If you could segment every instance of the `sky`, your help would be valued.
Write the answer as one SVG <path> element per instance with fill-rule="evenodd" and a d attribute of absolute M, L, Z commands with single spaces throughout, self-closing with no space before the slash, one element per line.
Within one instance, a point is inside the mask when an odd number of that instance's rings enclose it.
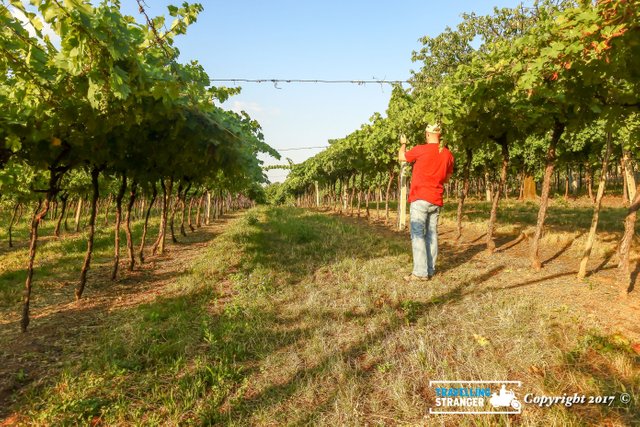
<path fill-rule="evenodd" d="M 211 78 L 286 79 L 406 80 L 421 64 L 411 62 L 412 52 L 421 48 L 419 39 L 425 35 L 436 36 L 448 26 L 453 27 L 460 23 L 462 12 L 490 13 L 494 7 L 515 7 L 520 0 L 445 0 L 401 0 L 396 2 L 373 0 L 312 1 L 298 0 L 244 0 L 222 1 L 201 0 L 204 10 L 185 35 L 175 39 L 180 52 L 180 63 L 198 59 Z M 241 93 L 228 100 L 222 107 L 237 111 L 244 110 L 261 123 L 266 143 L 281 151 L 281 161 L 268 157 L 262 157 L 266 165 L 287 163 L 286 157 L 298 163 L 317 153 L 322 149 L 284 150 L 293 148 L 326 146 L 329 139 L 342 138 L 358 128 L 376 112 L 384 113 L 391 94 L 391 86 L 378 84 L 352 85 L 283 83 L 275 87 L 273 83 L 223 84 L 242 87 Z M 171 22 L 166 9 L 167 4 L 179 4 L 183 1 L 145 0 L 149 16 L 167 15 L 167 25 Z M 143 21 L 136 0 L 121 0 L 122 12 Z M 272 182 L 283 181 L 287 172 L 279 168 L 266 173 Z"/>

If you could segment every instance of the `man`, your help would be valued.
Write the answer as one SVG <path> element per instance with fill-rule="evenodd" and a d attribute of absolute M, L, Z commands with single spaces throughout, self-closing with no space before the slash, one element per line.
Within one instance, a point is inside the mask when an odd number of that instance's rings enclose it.
<path fill-rule="evenodd" d="M 407 281 L 418 280 L 429 280 L 435 273 L 435 269 L 438 252 L 438 239 L 437 230 L 438 216 L 443 203 L 443 184 L 447 182 L 453 173 L 454 157 L 446 147 L 440 147 L 440 125 L 429 125 L 426 129 L 426 144 L 420 144 L 406 152 L 406 138 L 402 137 L 398 156 L 399 160 L 414 163 L 409 196 L 410 210 L 410 223 L 413 258 L 413 270 L 411 274 L 403 278 Z"/>

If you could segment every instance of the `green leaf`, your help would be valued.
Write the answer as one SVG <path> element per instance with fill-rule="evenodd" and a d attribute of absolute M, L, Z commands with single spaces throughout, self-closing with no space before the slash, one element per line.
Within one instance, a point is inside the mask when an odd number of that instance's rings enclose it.
<path fill-rule="evenodd" d="M 115 66 L 112 71 L 110 78 L 110 85 L 112 90 L 115 97 L 121 99 L 125 99 L 131 94 L 131 90 L 126 82 L 128 80 L 128 76 L 126 72 L 117 66 Z"/>
<path fill-rule="evenodd" d="M 20 139 L 15 135 L 8 135 L 5 140 L 5 144 L 6 148 L 10 149 L 14 153 L 20 150 L 22 146 Z"/>
<path fill-rule="evenodd" d="M 30 19 L 30 22 L 33 26 L 36 31 L 42 31 L 43 27 L 43 23 L 42 22 L 38 17 L 35 16 Z"/>
<path fill-rule="evenodd" d="M 88 87 L 87 98 L 91 106 L 95 109 L 100 109 L 100 104 L 102 97 L 100 92 L 101 86 L 94 81 L 90 79 Z"/>

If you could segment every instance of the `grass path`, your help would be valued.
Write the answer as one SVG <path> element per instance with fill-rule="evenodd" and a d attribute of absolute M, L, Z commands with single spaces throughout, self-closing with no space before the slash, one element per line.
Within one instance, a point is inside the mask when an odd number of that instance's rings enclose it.
<path fill-rule="evenodd" d="M 3 351 L 1 377 L 13 381 L 12 395 L 6 399 L 5 424 L 182 425 L 604 425 L 637 425 L 640 421 L 639 403 L 542 408 L 526 405 L 521 416 L 434 417 L 426 415 L 435 398 L 429 379 L 506 379 L 523 381 L 523 393 L 604 395 L 624 392 L 640 396 L 640 358 L 632 347 L 638 340 L 634 299 L 623 299 L 602 281 L 589 286 L 575 282 L 565 258 L 571 248 L 548 246 L 546 269 L 539 273 L 528 272 L 525 246 L 511 241 L 518 236 L 505 232 L 500 237 L 505 250 L 489 258 L 482 252 L 481 230 L 469 227 L 463 245 L 455 246 L 450 242 L 451 229 L 443 222 L 439 273 L 430 283 L 404 283 L 400 277 L 411 267 L 409 237 L 356 219 L 290 208 L 257 208 L 190 237 L 199 243 L 172 249 L 155 272 L 143 272 L 118 284 L 94 285 L 94 294 L 80 305 L 61 303 L 37 314 L 33 329 L 26 337 L 19 337 L 10 321 L 0 325 L 0 338 L 12 341 L 10 355 Z"/>

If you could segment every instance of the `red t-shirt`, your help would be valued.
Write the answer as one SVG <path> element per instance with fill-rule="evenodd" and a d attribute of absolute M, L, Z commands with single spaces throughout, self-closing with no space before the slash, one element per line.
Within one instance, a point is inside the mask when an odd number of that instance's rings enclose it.
<path fill-rule="evenodd" d="M 453 172 L 454 159 L 452 154 L 446 147 L 439 151 L 440 145 L 435 143 L 418 145 L 405 153 L 406 160 L 411 163 L 415 162 L 413 169 L 409 198 L 409 203 L 418 200 L 424 200 L 438 206 L 443 206 L 443 184 L 447 175 Z"/>

